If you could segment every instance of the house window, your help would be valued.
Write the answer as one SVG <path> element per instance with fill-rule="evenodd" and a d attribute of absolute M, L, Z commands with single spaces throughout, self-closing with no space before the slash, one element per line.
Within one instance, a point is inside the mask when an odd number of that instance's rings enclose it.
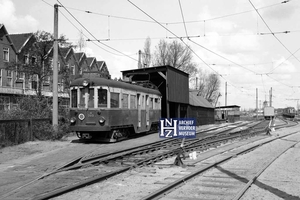
<path fill-rule="evenodd" d="M 36 62 L 36 57 L 32 56 L 31 59 L 31 64 L 35 64 Z"/>
<path fill-rule="evenodd" d="M 5 62 L 9 62 L 9 48 L 5 47 L 3 49 L 3 61 Z"/>
<path fill-rule="evenodd" d="M 62 79 L 58 84 L 58 90 L 59 92 L 63 92 L 64 90 L 64 82 Z"/>
<path fill-rule="evenodd" d="M 25 64 L 29 64 L 29 55 L 24 55 L 24 62 Z"/>
<path fill-rule="evenodd" d="M 0 110 L 9 110 L 9 101 L 10 101 L 9 97 L 5 96 L 0 96 Z"/>
<path fill-rule="evenodd" d="M 11 70 L 7 70 L 7 79 L 6 86 L 11 87 L 12 87 L 12 71 Z"/>
<path fill-rule="evenodd" d="M 70 69 L 71 75 L 75 75 L 75 66 L 74 65 L 70 67 Z"/>
<path fill-rule="evenodd" d="M 29 82 L 31 82 L 31 89 L 33 89 L 37 90 L 38 83 L 37 79 L 38 81 L 37 75 L 30 75 L 29 78 L 30 76 Z"/>

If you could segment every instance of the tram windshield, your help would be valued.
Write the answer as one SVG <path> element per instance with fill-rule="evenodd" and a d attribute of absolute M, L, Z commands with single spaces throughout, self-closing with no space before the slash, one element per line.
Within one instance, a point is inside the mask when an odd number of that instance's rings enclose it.
<path fill-rule="evenodd" d="M 107 107 L 107 90 L 105 89 L 100 88 L 99 90 L 98 88 L 98 107 Z"/>

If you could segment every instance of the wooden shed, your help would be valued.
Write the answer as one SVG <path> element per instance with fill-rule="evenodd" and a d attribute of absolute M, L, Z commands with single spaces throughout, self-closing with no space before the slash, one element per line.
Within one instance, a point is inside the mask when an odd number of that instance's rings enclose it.
<path fill-rule="evenodd" d="M 240 106 L 235 105 L 231 105 L 229 106 L 223 106 L 217 107 L 215 108 L 216 112 L 216 121 L 221 121 L 234 122 L 240 120 Z"/>
<path fill-rule="evenodd" d="M 183 118 L 187 117 L 187 110 L 189 102 L 189 74 L 186 73 L 180 70 L 170 66 L 158 66 L 156 67 L 142 68 L 130 70 L 122 71 L 123 80 L 130 81 L 148 81 L 152 83 L 157 86 L 162 95 L 162 110 L 161 114 L 163 118 Z"/>
<path fill-rule="evenodd" d="M 209 124 L 213 124 L 215 123 L 214 106 L 210 103 L 204 98 L 202 96 L 198 96 L 198 91 L 194 90 L 191 90 L 189 93 L 189 97 L 188 116 L 190 118 L 195 118 L 197 122 L 197 126 L 202 125 Z"/>

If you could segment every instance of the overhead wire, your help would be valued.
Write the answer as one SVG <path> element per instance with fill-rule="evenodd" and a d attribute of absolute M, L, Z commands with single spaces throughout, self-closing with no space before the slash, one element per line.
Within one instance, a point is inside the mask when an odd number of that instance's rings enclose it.
<path fill-rule="evenodd" d="M 292 52 L 285 46 L 273 32 L 269 26 L 261 15 L 258 11 L 254 5 L 251 1 L 252 0 L 249 0 L 250 3 L 259 16 L 270 32 L 277 41 L 291 54 L 300 62 L 300 60 L 294 56 Z M 288 1 L 285 1 L 286 4 Z"/>
<path fill-rule="evenodd" d="M 64 16 L 64 13 L 59 10 L 60 14 L 62 14 L 63 17 L 75 28 L 80 32 L 82 31 L 68 18 L 65 14 Z M 92 42 L 93 44 L 105 51 L 114 55 L 118 56 L 122 56 L 124 55 L 114 53 L 102 47 L 93 41 Z M 54 6 L 44 0 L 41 0 L 45 3 L 51 7 L 52 7 Z M 87 38 L 88 41 L 89 39 L 89 37 L 85 34 L 82 32 L 83 36 Z"/>
<path fill-rule="evenodd" d="M 170 30 L 168 29 L 155 19 L 139 7 L 135 4 L 129 0 L 126 0 L 139 10 L 150 18 L 154 21 L 159 25 L 165 29 L 165 30 L 173 35 L 177 38 L 181 40 L 180 41 L 197 57 L 208 67 L 214 72 L 226 81 L 227 81 L 223 76 L 214 69 L 208 65 L 209 64 L 205 62 L 191 47 L 185 42 L 174 33 Z M 232 85 L 234 84 L 229 83 L 229 84 L 238 89 L 242 91 L 243 92 L 239 87 Z"/>
<path fill-rule="evenodd" d="M 65 7 L 63 5 L 59 0 L 57 0 L 61 6 L 62 7 L 67 11 L 78 24 L 81 24 L 79 25 L 85 29 L 85 31 L 86 31 L 98 42 L 103 45 L 127 57 L 138 62 L 138 60 L 132 57 L 127 55 L 120 51 L 114 48 L 109 46 L 110 45 L 105 45 L 107 44 L 100 42 L 102 41 L 97 40 L 97 38 L 83 25 L 70 11 Z"/>
<path fill-rule="evenodd" d="M 183 12 L 181 2 L 182 1 L 178 0 L 180 8 L 182 18 L 185 30 L 186 36 L 187 38 L 188 36 L 188 35 L 185 21 Z"/>

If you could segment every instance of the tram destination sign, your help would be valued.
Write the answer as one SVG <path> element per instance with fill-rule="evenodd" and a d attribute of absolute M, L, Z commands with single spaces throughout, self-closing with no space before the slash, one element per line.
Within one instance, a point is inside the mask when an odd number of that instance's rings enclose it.
<path fill-rule="evenodd" d="M 195 138 L 196 136 L 196 120 L 193 118 L 162 118 L 160 119 L 159 128 L 159 137 L 162 138 Z"/>

